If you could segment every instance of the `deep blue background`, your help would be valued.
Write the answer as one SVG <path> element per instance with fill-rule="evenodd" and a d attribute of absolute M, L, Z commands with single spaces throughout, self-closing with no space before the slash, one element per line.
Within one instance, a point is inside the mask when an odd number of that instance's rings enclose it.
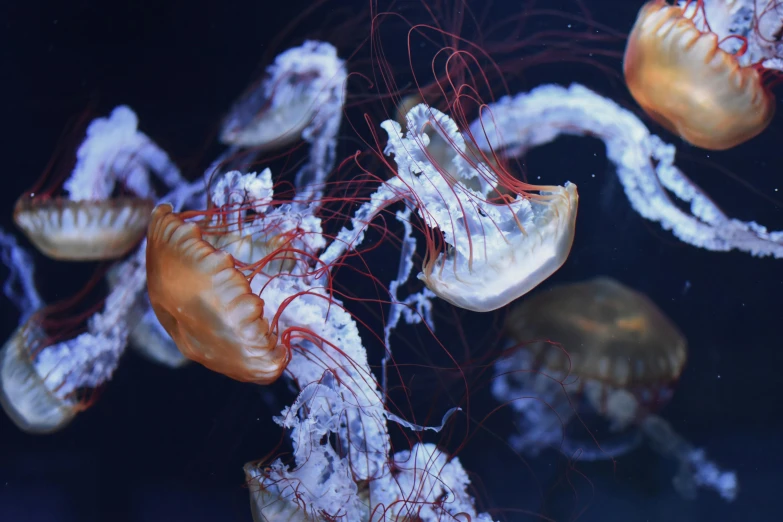
<path fill-rule="evenodd" d="M 690 341 L 690 358 L 674 398 L 663 414 L 679 432 L 721 464 L 738 472 L 742 490 L 737 501 L 729 506 L 707 491 L 695 501 L 680 500 L 669 485 L 674 466 L 643 449 L 612 463 L 578 465 L 591 483 L 572 475 L 578 495 L 560 492 L 552 515 L 558 522 L 574 519 L 581 508 L 583 521 L 780 521 L 778 497 L 783 481 L 780 447 L 783 437 L 781 309 L 781 262 L 737 253 L 714 253 L 684 245 L 652 223 L 642 220 L 630 207 L 598 140 L 564 139 L 531 153 L 525 161 L 529 177 L 550 183 L 577 182 L 581 196 L 577 237 L 569 261 L 547 284 L 608 274 L 649 295 L 680 327 Z M 2 7 L 4 135 L 0 225 L 10 230 L 13 200 L 40 175 L 67 120 L 93 100 L 99 113 L 126 102 L 139 114 L 143 130 L 162 146 L 192 175 L 218 150 L 204 146 L 223 112 L 270 58 L 305 35 L 328 34 L 327 17 L 306 21 L 281 43 L 270 45 L 282 25 L 310 2 L 282 2 L 92 2 L 12 2 Z M 284 398 L 277 404 L 257 388 L 236 383 L 195 366 L 177 372 L 159 368 L 129 353 L 96 406 L 80 416 L 64 432 L 40 438 L 21 434 L 6 417 L 0 417 L 0 521 L 173 521 L 250 520 L 247 492 L 243 487 L 242 463 L 269 453 L 281 436 L 269 419 L 287 401 L 285 386 L 272 389 Z M 683 169 L 734 216 L 783 229 L 781 209 L 730 179 L 732 173 L 765 195 L 778 199 L 783 188 L 780 116 L 765 135 L 731 151 L 708 154 L 661 134 L 678 145 Z M 531 471 L 490 436 L 478 434 L 460 455 L 466 468 L 476 473 L 481 504 L 509 520 L 535 520 L 542 507 L 539 492 L 566 475 L 563 461 L 553 454 L 531 463 Z M 594 68 L 555 64 L 527 74 L 520 88 L 550 81 L 580 81 L 630 104 L 626 91 L 612 88 Z M 66 297 L 94 267 L 54 263 L 37 256 L 40 283 L 47 299 Z M 629 31 L 640 3 L 633 1 L 586 1 L 595 18 L 621 31 Z M 12 305 L 1 302 L 2 336 L 11 334 L 17 319 Z M 404 75 L 406 48 L 403 33 L 397 46 L 386 51 Z M 492 16 L 518 13 L 520 2 L 500 2 L 492 6 Z M 425 17 L 417 2 L 407 1 L 392 6 Z M 472 314 L 459 314 L 470 339 L 471 324 L 485 324 Z M 368 2 L 356 0 L 354 14 L 368 8 Z M 341 153 L 354 153 L 356 142 L 343 146 Z"/>

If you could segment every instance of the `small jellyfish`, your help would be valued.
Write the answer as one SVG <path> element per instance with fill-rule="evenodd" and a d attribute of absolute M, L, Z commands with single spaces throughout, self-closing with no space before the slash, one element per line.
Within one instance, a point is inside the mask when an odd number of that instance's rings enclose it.
<path fill-rule="evenodd" d="M 30 348 L 44 345 L 46 337 L 36 320 L 32 319 L 16 330 L 0 351 L 0 405 L 14 423 L 22 430 L 29 433 L 45 434 L 59 430 L 71 422 L 81 408 L 85 408 L 74 395 L 58 396 L 56 388 L 51 386 L 46 375 L 41 375 L 36 369 L 33 357 L 30 356 Z"/>
<path fill-rule="evenodd" d="M 692 496 L 697 487 L 712 487 L 730 501 L 736 493 L 736 480 L 732 472 L 711 472 L 718 469 L 703 454 L 676 434 L 666 421 L 655 414 L 670 398 L 687 359 L 687 341 L 676 326 L 645 296 L 606 276 L 585 282 L 563 285 L 533 296 L 514 308 L 508 315 L 506 330 L 515 347 L 497 362 L 493 393 L 497 399 L 510 404 L 517 414 L 516 424 L 521 432 L 510 441 L 518 451 L 533 455 L 547 447 L 557 448 L 566 456 L 589 460 L 608 459 L 624 454 L 646 439 L 655 451 L 678 460 L 681 470 L 674 483 L 683 496 Z M 578 415 L 583 419 L 594 416 L 607 422 L 611 438 L 598 444 L 591 438 L 586 441 L 577 440 L 572 432 L 581 424 L 569 425 Z"/>
<path fill-rule="evenodd" d="M 740 64 L 740 58 L 748 49 L 747 37 L 737 34 L 730 34 L 721 39 L 705 22 L 704 27 L 698 27 L 695 18 L 703 8 L 701 2 L 688 2 L 682 6 L 670 5 L 664 0 L 652 0 L 644 5 L 629 36 L 624 58 L 624 72 L 627 85 L 634 98 L 650 117 L 669 130 L 696 146 L 712 150 L 728 149 L 749 140 L 763 131 L 771 121 L 775 110 L 774 96 L 764 84 L 760 64 Z M 742 46 L 734 52 L 725 51 L 722 46 L 730 37 L 742 42 Z"/>
<path fill-rule="evenodd" d="M 606 410 L 614 404 L 611 393 L 605 390 L 622 390 L 630 392 L 642 403 L 651 405 L 668 396 L 669 387 L 678 379 L 687 359 L 687 342 L 677 328 L 646 296 L 628 288 L 613 279 L 602 277 L 586 282 L 560 286 L 527 299 L 512 310 L 507 321 L 507 331 L 510 337 L 521 344 L 534 339 L 542 340 L 526 346 L 536 366 L 558 374 L 570 374 L 579 378 L 579 385 L 590 391 L 601 392 L 587 398 L 595 401 L 594 407 L 611 415 L 621 415 L 625 412 Z M 616 417 L 615 422 L 624 427 L 631 419 Z M 550 345 L 547 340 L 551 340 L 561 346 Z M 587 383 L 599 383 L 595 387 Z"/>
<path fill-rule="evenodd" d="M 72 173 L 60 187 L 58 183 L 44 189 L 45 177 L 30 191 L 19 198 L 14 209 L 14 221 L 40 252 L 54 259 L 76 261 L 105 260 L 118 258 L 129 252 L 143 237 L 155 197 L 149 174 L 154 171 L 168 186 L 174 186 L 181 180 L 178 169 L 170 161 L 167 155 L 145 135 L 137 130 L 138 120 L 133 111 L 125 106 L 119 106 L 106 118 L 98 118 L 89 124 L 86 137 L 76 153 L 77 161 Z"/>
<path fill-rule="evenodd" d="M 341 123 L 346 92 L 347 73 L 344 61 L 338 57 L 336 48 L 329 43 L 307 40 L 300 46 L 289 49 L 277 56 L 274 63 L 267 68 L 265 77 L 250 87 L 234 105 L 222 123 L 220 140 L 231 147 L 228 156 L 239 148 L 252 147 L 251 151 L 243 155 L 248 162 L 234 167 L 241 170 L 261 151 L 281 148 L 301 140 L 309 145 L 308 161 L 297 171 L 294 184 L 297 190 L 296 201 L 319 205 L 326 178 L 335 163 L 337 136 Z"/>
<path fill-rule="evenodd" d="M 303 45 L 289 49 L 277 56 L 274 63 L 267 68 L 265 77 L 251 88 L 236 102 L 223 122 L 220 139 L 223 143 L 243 147 L 279 148 L 300 139 L 304 130 L 309 127 L 314 131 L 325 123 L 324 117 L 336 111 L 338 127 L 345 91 L 346 73 L 344 63 L 337 55 L 336 48 L 327 42 L 306 41 Z"/>
<path fill-rule="evenodd" d="M 132 256 L 118 267 L 118 283 L 106 298 L 103 309 L 87 318 L 85 328 L 83 314 L 74 316 L 73 308 L 82 297 L 83 292 L 68 300 L 39 309 L 23 322 L 0 350 L 0 405 L 19 428 L 30 433 L 50 433 L 63 428 L 80 412 L 88 408 L 97 398 L 97 391 L 111 379 L 126 346 L 130 327 L 127 322 L 128 312 L 144 285 L 145 274 L 143 251 Z"/>

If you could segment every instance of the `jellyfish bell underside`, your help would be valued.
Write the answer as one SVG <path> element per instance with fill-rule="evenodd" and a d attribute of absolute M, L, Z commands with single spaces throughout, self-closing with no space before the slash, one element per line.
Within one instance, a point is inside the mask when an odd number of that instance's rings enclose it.
<path fill-rule="evenodd" d="M 246 278 L 235 266 L 235 260 L 230 254 L 216 249 L 203 239 L 201 231 L 195 223 L 186 222 L 173 213 L 170 204 L 156 206 L 149 226 L 147 251 L 148 291 L 151 305 L 162 325 L 184 355 L 210 369 L 239 381 L 266 384 L 273 382 L 281 375 L 288 361 L 288 351 L 277 342 L 277 335 L 270 331 L 269 322 L 264 317 L 264 301 L 252 292 Z"/>
<path fill-rule="evenodd" d="M 760 134 L 770 123 L 775 111 L 775 97 L 763 86 L 758 70 L 749 66 L 740 66 L 735 55 L 720 49 L 717 34 L 700 31 L 689 17 L 685 17 L 682 7 L 669 5 L 663 0 L 653 0 L 644 5 L 629 36 L 624 58 L 624 72 L 627 86 L 634 98 L 650 117 L 669 130 L 695 146 L 711 150 L 725 150 L 740 144 Z"/>
<path fill-rule="evenodd" d="M 541 194 L 553 198 L 544 200 L 520 200 L 526 208 L 522 227 L 509 229 L 504 243 L 486 255 L 486 260 L 474 260 L 472 264 L 465 258 L 454 260 L 453 255 L 460 256 L 460 253 L 441 253 L 431 271 L 423 273 L 419 276 L 436 295 L 456 306 L 478 312 L 489 312 L 502 307 L 529 292 L 559 269 L 565 262 L 570 252 L 574 237 L 578 202 L 577 186 L 568 182 L 564 187 L 558 187 L 556 192 Z"/>
<path fill-rule="evenodd" d="M 30 355 L 32 347 L 43 339 L 43 333 L 31 319 L 16 330 L 0 351 L 0 405 L 18 428 L 28 433 L 37 434 L 46 434 L 60 430 L 71 422 L 78 411 L 77 404 L 57 397 L 46 385 L 34 366 Z"/>
<path fill-rule="evenodd" d="M 149 222 L 149 216 L 154 204 L 151 200 L 129 197 L 101 200 L 84 200 L 76 201 L 59 198 L 40 200 L 24 196 L 18 200 L 14 210 L 14 221 L 40 252 L 53 259 L 71 261 L 96 261 L 114 259 L 124 256 L 141 240 Z"/>

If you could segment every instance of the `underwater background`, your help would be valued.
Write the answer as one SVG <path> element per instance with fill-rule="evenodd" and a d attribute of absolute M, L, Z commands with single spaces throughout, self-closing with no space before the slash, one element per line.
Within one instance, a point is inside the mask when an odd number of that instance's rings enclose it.
<path fill-rule="evenodd" d="M 741 488 L 736 501 L 728 504 L 711 491 L 700 491 L 695 501 L 680 498 L 670 484 L 676 466 L 645 447 L 611 461 L 569 464 L 555 451 L 534 459 L 515 459 L 498 440 L 509 432 L 510 416 L 500 411 L 487 432 L 480 430 L 459 453 L 464 467 L 473 474 L 478 505 L 500 520 L 542 520 L 598 522 L 761 522 L 783 520 L 779 499 L 783 484 L 783 390 L 782 261 L 754 258 L 742 252 L 712 252 L 688 246 L 633 211 L 597 139 L 562 138 L 530 152 L 523 162 L 529 177 L 557 185 L 570 180 L 579 185 L 580 203 L 576 240 L 567 263 L 541 287 L 608 275 L 649 296 L 677 324 L 689 341 L 689 360 L 671 401 L 661 413 L 685 439 L 704 450 L 724 469 L 736 471 Z M 230 104 L 276 54 L 308 37 L 327 37 L 330 23 L 339 24 L 365 10 L 369 26 L 369 1 L 336 2 L 331 17 L 306 18 L 279 42 L 282 27 L 311 3 L 293 0 L 224 2 L 9 2 L 2 6 L 5 137 L 2 149 L 8 163 L 2 176 L 0 226 L 11 232 L 13 203 L 41 174 L 68 120 L 89 104 L 101 115 L 120 103 L 128 104 L 139 114 L 142 130 L 164 148 L 190 178 L 199 174 L 218 151 L 211 134 Z M 176 371 L 156 366 L 129 352 L 97 403 L 60 433 L 43 436 L 24 435 L 4 415 L 0 417 L 0 521 L 251 521 L 242 465 L 273 450 L 282 436 L 271 421 L 292 394 L 283 383 L 268 390 L 235 382 L 195 364 Z M 773 230 L 783 229 L 779 187 L 783 190 L 783 115 L 779 114 L 768 131 L 745 145 L 718 154 L 693 148 L 647 122 L 652 130 L 677 146 L 679 166 L 732 216 L 761 223 Z M 630 103 L 624 88 L 587 64 L 551 63 L 528 72 L 512 89 L 513 93 L 544 83 L 583 83 L 614 99 Z M 68 296 L 87 280 L 95 266 L 51 261 L 36 253 L 37 282 L 47 302 Z M 584 4 L 599 22 L 626 33 L 631 28 L 641 1 L 585 0 Z M 488 322 L 477 314 L 442 312 L 438 321 L 460 320 L 468 343 Z M 17 326 L 18 314 L 11 302 L 1 300 L 1 335 L 6 338 Z M 408 48 L 402 31 L 397 48 L 386 43 L 385 54 L 406 74 Z M 378 6 L 426 18 L 420 3 L 409 0 Z M 486 8 L 493 18 L 517 12 L 522 3 L 499 0 Z M 336 44 L 344 57 L 357 45 L 356 35 L 339 35 Z M 474 401 L 490 411 L 492 396 L 477 383 Z M 339 159 L 354 153 L 360 143 L 347 138 L 340 143 Z M 575 2 L 547 2 L 547 8 L 578 14 Z M 455 335 L 448 324 L 438 323 L 445 339 Z"/>

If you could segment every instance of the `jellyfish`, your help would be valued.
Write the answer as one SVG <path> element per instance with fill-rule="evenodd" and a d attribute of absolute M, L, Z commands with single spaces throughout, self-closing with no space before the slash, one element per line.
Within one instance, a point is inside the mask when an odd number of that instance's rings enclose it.
<path fill-rule="evenodd" d="M 752 25 L 767 15 L 760 9 L 757 19 L 750 10 L 752 2 L 740 9 L 742 2 L 682 2 L 678 5 L 670 5 L 664 0 L 651 0 L 642 7 L 628 39 L 623 65 L 627 86 L 634 98 L 650 117 L 669 130 L 695 146 L 712 150 L 722 150 L 736 146 L 760 134 L 770 123 L 775 111 L 775 98 L 764 82 L 764 57 L 749 51 L 750 40 L 759 41 L 749 34 L 759 30 Z M 770 2 L 760 2 L 768 8 Z"/>
<path fill-rule="evenodd" d="M 687 343 L 681 332 L 647 297 L 608 277 L 599 277 L 588 281 L 563 285 L 534 295 L 512 309 L 506 321 L 506 331 L 514 346 L 509 353 L 496 362 L 492 392 L 498 400 L 511 403 L 520 433 L 510 440 L 516 451 L 533 455 L 548 447 L 558 448 L 565 456 L 591 460 L 613 458 L 634 449 L 644 438 L 659 453 L 679 462 L 679 471 L 674 482 L 679 493 L 691 499 L 697 487 L 713 488 L 726 500 L 733 500 L 738 489 L 735 473 L 720 471 L 704 454 L 675 433 L 666 421 L 656 413 L 670 398 L 687 359 Z M 594 442 L 581 442 L 572 436 L 570 428 L 578 419 L 596 415 L 607 421 L 609 430 L 615 437 L 598 445 Z"/>
<path fill-rule="evenodd" d="M 523 156 L 529 149 L 552 141 L 561 135 L 593 136 L 605 142 L 607 159 L 615 165 L 618 178 L 632 207 L 642 217 L 659 223 L 682 241 L 697 247 L 715 251 L 741 250 L 755 256 L 783 257 L 783 231 L 770 231 L 756 222 L 744 222 L 726 215 L 704 190 L 691 181 L 675 164 L 676 148 L 652 134 L 633 113 L 581 85 L 575 84 L 568 87 L 553 85 L 541 85 L 530 92 L 504 97 L 484 107 L 480 116 L 470 124 L 470 133 L 478 149 L 486 154 L 496 154 L 504 158 Z M 672 199 L 672 195 L 690 207 L 686 211 Z"/>
<path fill-rule="evenodd" d="M 47 331 L 50 322 L 46 319 L 54 312 L 67 312 L 74 303 L 67 301 L 38 310 L 22 323 L 0 350 L 0 405 L 19 428 L 29 433 L 50 433 L 61 429 L 71 422 L 76 415 L 91 405 L 95 397 L 94 392 L 111 379 L 126 345 L 129 329 L 125 319 L 130 308 L 143 288 L 145 277 L 144 257 L 137 254 L 124 261 L 117 272 L 121 282 L 107 297 L 103 310 L 91 316 L 83 333 L 62 332 L 52 335 Z"/>
<path fill-rule="evenodd" d="M 322 256 L 322 260 L 332 260 L 346 248 L 352 248 L 362 240 L 365 224 L 380 210 L 397 201 L 404 201 L 417 210 L 429 233 L 427 254 L 419 277 L 436 296 L 464 309 L 483 312 L 496 310 L 528 292 L 555 272 L 567 259 L 574 237 L 578 198 L 576 186 L 570 182 L 562 186 L 534 186 L 519 181 L 504 170 L 479 160 L 480 155 L 466 145 L 466 139 L 452 119 L 436 109 L 420 103 L 406 115 L 407 133 L 403 133 L 399 123 L 390 119 L 380 124 L 389 137 L 384 153 L 393 157 L 396 164 L 396 176 L 384 184 L 357 213 L 352 230 L 346 229 Z M 498 195 L 502 189 L 515 195 L 507 197 Z"/>
<path fill-rule="evenodd" d="M 137 130 L 138 120 L 134 112 L 126 106 L 118 106 L 108 118 L 98 118 L 89 125 L 86 138 L 76 153 L 77 161 L 72 173 L 61 186 L 66 195 L 60 196 L 57 185 L 44 189 L 45 177 L 29 192 L 18 199 L 14 211 L 14 219 L 17 225 L 40 251 L 49 257 L 60 260 L 81 261 L 116 259 L 128 253 L 144 235 L 155 198 L 155 194 L 150 178 L 150 172 L 156 173 L 167 186 L 174 187 L 181 181 L 179 171 L 166 154 L 145 135 Z M 119 186 L 123 189 L 117 197 L 112 197 Z"/>
<path fill-rule="evenodd" d="M 278 378 L 287 365 L 288 353 L 264 316 L 264 300 L 253 293 L 245 276 L 235 265 L 235 257 L 204 239 L 202 230 L 196 222 L 187 222 L 173 212 L 170 204 L 156 206 L 149 226 L 147 255 L 148 277 L 148 292 L 151 305 L 161 324 L 185 356 L 218 372 L 240 381 L 269 384 Z M 255 175 L 239 178 L 231 188 L 215 187 L 216 192 L 246 191 L 260 198 L 265 184 L 258 183 Z M 232 179 L 232 172 L 225 179 Z"/>
<path fill-rule="evenodd" d="M 222 142 L 233 147 L 252 147 L 255 153 L 265 150 L 279 149 L 302 139 L 310 145 L 309 160 L 297 173 L 295 182 L 298 201 L 317 202 L 323 189 L 322 185 L 336 158 L 336 140 L 342 117 L 347 77 L 345 62 L 338 57 L 336 48 L 329 43 L 309 40 L 301 45 L 281 52 L 267 69 L 264 78 L 249 88 L 235 103 L 223 122 L 220 137 Z"/>

